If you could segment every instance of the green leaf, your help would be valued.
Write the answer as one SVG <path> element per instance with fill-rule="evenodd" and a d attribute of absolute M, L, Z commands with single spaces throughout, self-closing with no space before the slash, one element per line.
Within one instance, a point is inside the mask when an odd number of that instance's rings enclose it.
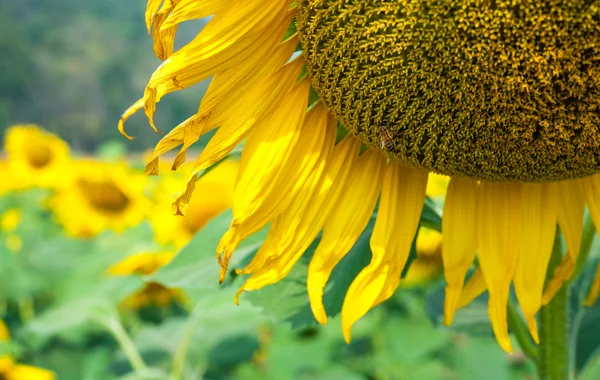
<path fill-rule="evenodd" d="M 386 323 L 381 334 L 386 338 L 386 345 L 385 354 L 391 357 L 395 360 L 407 363 L 419 363 L 425 361 L 436 352 L 446 348 L 450 343 L 450 337 L 447 331 L 434 329 L 430 322 L 426 319 L 421 317 L 415 316 L 416 317 L 406 318 L 394 323 Z M 389 339 L 389 337 L 403 337 L 400 339 Z M 410 345 L 405 343 L 410 341 Z"/>
<path fill-rule="evenodd" d="M 118 380 L 165 380 L 169 378 L 168 374 L 162 370 L 157 368 L 148 368 L 143 370 L 120 377 Z"/>
<path fill-rule="evenodd" d="M 600 378 L 600 348 L 592 357 L 586 364 L 583 370 L 577 378 L 579 380 L 596 380 Z"/>
<path fill-rule="evenodd" d="M 441 209 L 430 197 L 426 197 L 424 205 L 421 216 L 421 225 L 432 229 L 441 232 Z"/>
<path fill-rule="evenodd" d="M 108 278 L 96 284 L 91 284 L 85 288 L 80 288 L 78 293 L 74 290 L 70 297 L 31 320 L 26 327 L 31 333 L 42 335 L 51 336 L 60 332 L 80 326 L 84 324 L 105 319 L 117 315 L 116 306 L 123 298 L 141 288 L 143 282 L 139 277 L 120 277 Z"/>
<path fill-rule="evenodd" d="M 456 345 L 450 353 L 453 362 L 452 366 L 456 373 L 456 378 L 463 380 L 478 380 L 482 379 L 491 380 L 508 380 L 510 376 L 509 368 L 505 359 L 505 355 L 495 340 L 488 338 L 470 337 L 464 336 L 460 345 Z"/>

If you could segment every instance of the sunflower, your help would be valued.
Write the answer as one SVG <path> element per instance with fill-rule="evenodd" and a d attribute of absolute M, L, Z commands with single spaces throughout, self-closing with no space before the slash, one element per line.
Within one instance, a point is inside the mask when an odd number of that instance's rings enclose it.
<path fill-rule="evenodd" d="M 241 240 L 270 223 L 269 237 L 248 266 L 239 272 L 250 275 L 239 292 L 256 290 L 283 279 L 321 231 L 321 239 L 308 268 L 307 290 L 314 316 L 321 324 L 327 321 L 322 292 L 334 267 L 347 254 L 362 233 L 378 203 L 378 213 L 370 241 L 372 260 L 352 282 L 342 306 L 342 330 L 349 341 L 353 324 L 368 311 L 391 296 L 399 284 L 420 219 L 429 171 L 451 177 L 444 202 L 442 251 L 446 283 L 445 323 L 450 324 L 461 299 L 466 274 L 477 257 L 479 269 L 473 277 L 489 292 L 489 315 L 496 338 L 504 350 L 511 351 L 507 322 L 507 304 L 512 283 L 534 340 L 539 340 L 535 315 L 572 275 L 579 250 L 586 204 L 596 226 L 600 226 L 600 112 L 600 7 L 598 1 L 459 1 L 455 0 L 409 1 L 266 0 L 246 1 L 149 0 L 145 19 L 154 39 L 154 52 L 164 61 L 152 75 L 142 98 L 125 111 L 118 126 L 123 133 L 123 122 L 142 107 L 156 131 L 152 116 L 161 97 L 213 77 L 197 112 L 167 134 L 156 147 L 146 172 L 157 175 L 159 156 L 181 145 L 173 167 L 183 164 L 187 150 L 204 132 L 217 131 L 196 161 L 185 190 L 173 204 L 177 213 L 185 213 L 199 172 L 216 164 L 245 139 L 233 200 L 233 222 L 217 248 L 224 278 L 231 255 Z M 194 40 L 175 52 L 172 45 L 180 22 L 214 15 Z M 544 286 L 558 224 L 566 242 L 566 255 Z"/>
<path fill-rule="evenodd" d="M 112 266 L 108 270 L 108 274 L 113 276 L 134 275 L 142 276 L 151 274 L 171 261 L 174 256 L 173 252 L 143 252 L 131 256 Z M 123 305 L 129 309 L 139 309 L 148 306 L 155 305 L 159 307 L 167 307 L 174 301 L 181 301 L 184 299 L 183 294 L 180 289 L 171 289 L 155 282 L 148 282 L 143 288 L 123 301 Z"/>
<path fill-rule="evenodd" d="M 13 186 L 24 188 L 33 186 L 47 188 L 54 188 L 66 182 L 70 173 L 69 168 L 70 161 L 69 148 L 65 142 L 55 135 L 45 131 L 36 125 L 27 124 L 25 125 L 16 125 L 8 129 L 5 138 L 5 148 L 8 154 L 8 168 Z"/>
<path fill-rule="evenodd" d="M 238 161 L 228 160 L 219 165 L 197 181 L 195 191 L 191 197 L 190 204 L 185 216 L 173 215 L 171 204 L 171 198 L 179 192 L 187 179 L 176 172 L 172 172 L 161 180 L 156 193 L 157 202 L 150 217 L 150 221 L 154 229 L 157 242 L 164 244 L 172 244 L 177 248 L 183 247 L 191 240 L 193 236 L 213 218 L 232 206 L 233 188 L 239 165 Z"/>
<path fill-rule="evenodd" d="M 84 160 L 74 163 L 71 168 L 74 172 L 74 177 L 70 184 L 61 188 L 49 203 L 57 221 L 62 224 L 66 232 L 72 236 L 85 238 L 94 236 L 107 229 L 114 230 L 120 232 L 141 222 L 149 214 L 150 201 L 145 195 L 144 191 L 148 181 L 145 176 L 130 169 L 125 164 L 115 163 L 108 164 L 90 160 Z"/>
<path fill-rule="evenodd" d="M 15 363 L 14 358 L 10 355 L 4 354 L 6 355 L 0 355 L 0 378 L 7 380 L 53 380 L 56 378 L 54 373 L 48 370 L 36 367 L 25 365 Z M 0 319 L 0 342 L 5 342 L 10 340 L 10 333 L 5 323 Z"/>

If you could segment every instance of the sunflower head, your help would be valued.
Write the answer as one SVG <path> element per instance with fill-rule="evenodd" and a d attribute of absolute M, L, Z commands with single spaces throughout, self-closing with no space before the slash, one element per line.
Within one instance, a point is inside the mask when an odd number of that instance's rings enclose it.
<path fill-rule="evenodd" d="M 146 197 L 144 192 L 148 182 L 146 177 L 133 171 L 122 164 L 107 164 L 90 160 L 83 160 L 74 164 L 74 179 L 67 185 L 60 189 L 50 202 L 57 219 L 64 227 L 67 233 L 77 237 L 91 237 L 106 229 L 120 231 L 140 223 L 149 212 L 150 202 Z"/>
<path fill-rule="evenodd" d="M 383 1 L 360 0 L 351 2 L 303 0 L 298 2 L 297 26 L 313 87 L 337 118 L 365 144 L 401 162 L 444 174 L 496 181 L 546 182 L 581 177 L 597 173 L 600 169 L 600 55 L 600 8 L 596 2 L 551 0 L 537 1 Z"/>
<path fill-rule="evenodd" d="M 68 145 L 56 135 L 47 132 L 35 125 L 17 125 L 8 129 L 5 139 L 5 148 L 8 153 L 8 163 L 13 179 L 19 183 L 21 187 L 36 186 L 53 188 L 64 183 L 68 180 L 68 166 L 70 162 Z"/>

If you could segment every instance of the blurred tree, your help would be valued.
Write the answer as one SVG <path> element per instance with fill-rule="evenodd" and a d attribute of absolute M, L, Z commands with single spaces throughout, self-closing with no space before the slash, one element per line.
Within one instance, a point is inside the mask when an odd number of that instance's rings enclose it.
<path fill-rule="evenodd" d="M 117 0 L 94 1 L 90 0 L 23 0 L 18 2 L 0 2 L 0 50 L 6 59 L 0 60 L 0 128 L 1 134 L 10 124 L 35 122 L 61 135 L 77 150 L 92 152 L 104 141 L 122 138 L 116 129 L 116 123 L 123 110 L 140 97 L 148 78 L 160 62 L 152 53 L 152 40 L 148 37 L 143 17 L 146 0 L 121 1 Z M 195 94 L 175 95 L 161 103 L 157 124 L 167 131 L 194 112 L 205 87 Z M 137 132 L 148 127 L 147 119 L 137 115 L 127 125 L 128 131 L 140 138 L 127 146 L 134 150 L 150 149 L 161 136 Z M 182 38 L 187 39 L 199 29 L 197 23 L 192 31 Z"/>

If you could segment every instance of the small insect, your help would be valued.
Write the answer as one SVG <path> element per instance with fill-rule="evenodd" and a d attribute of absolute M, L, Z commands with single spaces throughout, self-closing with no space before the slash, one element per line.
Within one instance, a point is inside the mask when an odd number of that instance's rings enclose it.
<path fill-rule="evenodd" d="M 380 138 L 381 148 L 386 150 L 390 152 L 394 152 L 395 150 L 395 145 L 390 132 L 387 128 L 387 124 L 383 124 L 379 126 L 380 135 L 379 138 Z"/>

